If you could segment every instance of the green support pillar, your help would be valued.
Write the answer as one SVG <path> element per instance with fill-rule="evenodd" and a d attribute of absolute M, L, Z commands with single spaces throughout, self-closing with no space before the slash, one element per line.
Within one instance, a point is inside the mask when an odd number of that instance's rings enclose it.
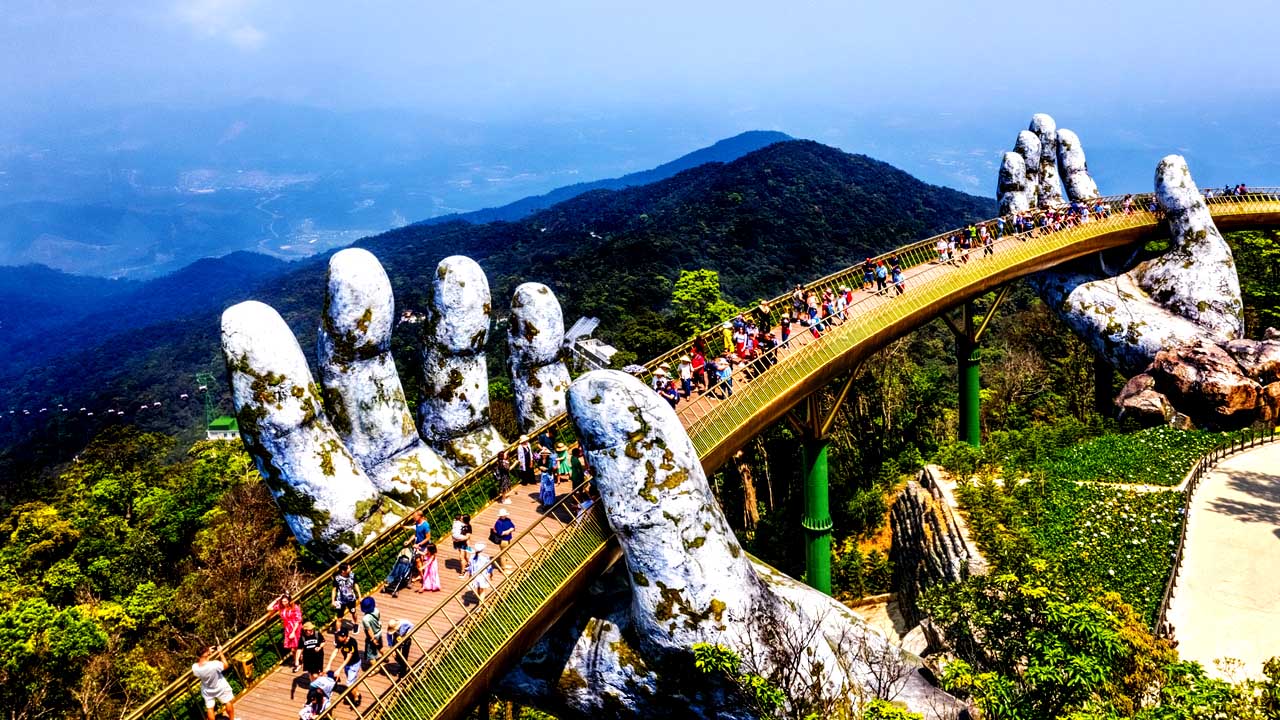
<path fill-rule="evenodd" d="M 828 443 L 826 438 L 815 433 L 804 440 L 803 449 L 806 474 L 804 489 L 805 512 L 803 524 L 806 540 L 806 581 L 811 587 L 829 595 L 831 591 L 831 533 L 833 525 L 829 511 L 828 456 Z"/>
<path fill-rule="evenodd" d="M 972 303 L 966 303 L 963 310 L 963 330 L 956 334 L 957 376 L 959 395 L 959 422 L 958 435 L 960 440 L 978 448 L 980 444 L 980 348 L 977 333 L 974 329 Z"/>

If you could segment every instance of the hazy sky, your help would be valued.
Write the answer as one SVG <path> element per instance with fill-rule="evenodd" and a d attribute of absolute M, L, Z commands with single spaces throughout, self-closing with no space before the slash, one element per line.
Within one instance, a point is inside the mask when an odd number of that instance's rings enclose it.
<path fill-rule="evenodd" d="M 0 19 L 0 99 L 9 110 L 146 102 L 206 103 L 257 97 L 338 108 L 407 106 L 486 119 L 496 115 L 636 107 L 789 114 L 811 108 L 952 108 L 963 113 L 1030 104 L 1155 102 L 1272 94 L 1280 83 L 1276 7 L 1273 1 L 1192 2 L 1133 0 L 1065 3 L 924 1 L 890 2 L 548 2 L 413 0 L 139 0 L 125 1 L 6 0 Z"/>

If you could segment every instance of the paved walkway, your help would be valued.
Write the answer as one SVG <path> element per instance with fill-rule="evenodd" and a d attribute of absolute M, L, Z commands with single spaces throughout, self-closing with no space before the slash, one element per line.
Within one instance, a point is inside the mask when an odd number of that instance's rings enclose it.
<path fill-rule="evenodd" d="M 1224 675 L 1213 663 L 1219 658 L 1234 658 L 1243 662 L 1243 673 L 1259 677 L 1264 660 L 1280 654 L 1280 443 L 1273 443 L 1227 458 L 1201 480 L 1192 502 L 1181 577 L 1168 614 L 1182 658 L 1201 662 L 1212 674 Z"/>

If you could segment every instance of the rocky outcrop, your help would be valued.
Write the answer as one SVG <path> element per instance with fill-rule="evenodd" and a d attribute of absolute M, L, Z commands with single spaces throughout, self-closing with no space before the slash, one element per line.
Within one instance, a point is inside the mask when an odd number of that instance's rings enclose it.
<path fill-rule="evenodd" d="M 958 582 L 972 575 L 986 572 L 986 561 L 965 536 L 957 517 L 953 512 L 947 489 L 940 485 L 933 469 L 924 468 L 917 481 L 909 482 L 893 504 L 890 514 L 892 537 L 890 560 L 893 567 L 892 590 L 897 596 L 900 611 L 909 625 L 915 625 L 925 618 L 917 605 L 919 598 L 931 587 Z"/>
<path fill-rule="evenodd" d="M 544 424 L 565 411 L 565 394 L 569 386 L 569 372 L 562 359 L 564 335 L 564 323 L 561 307 L 551 289 L 540 283 L 524 283 L 516 288 L 513 294 L 508 329 L 509 360 L 518 419 L 522 430 L 528 432 Z"/>
<path fill-rule="evenodd" d="M 1038 204 L 1039 192 L 1041 149 L 1040 139 L 1035 133 L 1028 130 L 1023 130 L 1018 134 L 1013 151 L 1022 157 L 1026 175 L 1024 186 L 1028 204 L 1033 207 Z"/>
<path fill-rule="evenodd" d="M 506 445 L 490 423 L 488 382 L 484 350 L 490 325 L 491 299 L 487 278 L 477 263 L 465 256 L 450 256 L 440 262 L 433 276 L 433 291 L 424 328 L 423 349 L 424 396 L 419 409 L 424 437 L 458 473 L 464 474 L 503 449 Z"/>
<path fill-rule="evenodd" d="M 318 336 L 318 359 L 325 393 L 326 409 L 340 438 L 380 492 L 412 507 L 448 488 L 459 476 L 420 440 L 389 348 L 395 313 L 390 281 L 377 259 L 366 250 L 353 248 L 337 252 L 329 261 L 325 310 Z"/>
<path fill-rule="evenodd" d="M 1261 385 L 1247 377 L 1228 353 L 1213 343 L 1202 340 L 1189 346 L 1161 351 L 1145 373 L 1155 379 L 1155 385 L 1172 403 L 1199 424 L 1214 426 L 1228 426 L 1246 424 L 1252 420 L 1259 404 Z"/>
<path fill-rule="evenodd" d="M 1259 340 L 1239 339 L 1232 340 L 1225 344 L 1224 348 L 1235 360 L 1247 376 L 1264 384 L 1280 381 L 1280 338 Z M 1267 334 L 1276 333 L 1275 329 L 1268 327 Z"/>
<path fill-rule="evenodd" d="M 1156 381 L 1152 374 L 1142 373 L 1129 379 L 1116 398 L 1116 403 L 1119 408 L 1121 418 L 1131 418 L 1146 426 L 1169 424 L 1174 418 L 1176 411 L 1169 399 L 1155 389 Z"/>
<path fill-rule="evenodd" d="M 241 436 L 298 542 L 324 557 L 339 556 L 352 550 L 387 525 L 398 520 L 404 509 L 380 496 L 376 488 L 334 430 L 325 413 L 320 390 L 290 329 L 274 308 L 250 300 L 227 309 L 222 316 L 222 347 L 228 370 Z"/>
<path fill-rule="evenodd" d="M 526 703 L 539 704 L 556 684 L 551 706 L 563 718 L 633 718 L 667 716 L 673 711 L 688 718 L 753 718 L 736 698 L 719 692 L 711 682 L 690 682 L 691 647 L 698 642 L 721 643 L 739 654 L 752 672 L 777 682 L 789 698 L 857 704 L 859 698 L 892 694 L 910 708 L 936 718 L 954 709 L 954 702 L 915 673 L 919 661 L 892 644 L 842 604 L 752 560 L 745 554 L 712 494 L 694 448 L 673 409 L 634 377 L 617 371 L 593 371 L 573 382 L 568 395 L 568 409 L 591 466 L 597 470 L 602 504 L 624 552 L 626 588 L 618 605 L 592 604 L 585 619 L 578 617 L 549 634 L 502 686 L 502 691 Z"/>

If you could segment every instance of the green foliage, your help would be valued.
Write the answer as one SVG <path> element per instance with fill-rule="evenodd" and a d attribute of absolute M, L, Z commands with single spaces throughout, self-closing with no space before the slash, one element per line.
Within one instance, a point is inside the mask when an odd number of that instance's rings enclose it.
<path fill-rule="evenodd" d="M 51 499 L 17 505 L 0 522 L 0 605 L 12 608 L 0 615 L 0 641 L 10 652 L 0 653 L 0 706 L 13 709 L 36 708 L 66 716 L 117 717 L 123 707 L 156 690 L 190 660 L 191 648 L 216 635 L 227 637 L 227 623 L 246 622 L 245 616 L 257 617 L 284 579 L 294 577 L 296 559 L 273 504 L 239 443 L 202 442 L 175 458 L 172 439 L 122 426 L 108 431 L 91 443 L 51 485 Z"/>
<path fill-rule="evenodd" d="M 786 704 L 787 699 L 783 691 L 762 676 L 741 670 L 742 660 L 733 650 L 717 644 L 703 643 L 695 643 L 692 648 L 695 668 L 704 674 L 727 682 L 738 689 L 748 707 L 759 717 L 773 717 L 780 713 Z"/>
<path fill-rule="evenodd" d="M 1240 282 L 1244 311 L 1246 337 L 1259 338 L 1266 327 L 1280 327 L 1280 232 L 1270 230 L 1226 233 L 1225 237 L 1231 247 Z"/>
<path fill-rule="evenodd" d="M 864 706 L 860 720 L 923 720 L 923 715 L 911 712 L 880 699 L 874 699 Z"/>
<path fill-rule="evenodd" d="M 694 271 L 682 270 L 673 287 L 670 302 L 670 313 L 677 328 L 689 338 L 738 312 L 738 308 L 722 298 L 719 273 L 713 270 L 699 269 Z"/>
<path fill-rule="evenodd" d="M 1054 453 L 1041 465 L 1048 476 L 1065 480 L 1177 486 L 1201 457 L 1227 436 L 1220 433 L 1178 430 L 1167 426 L 1160 426 L 1132 433 L 1104 435 Z"/>

